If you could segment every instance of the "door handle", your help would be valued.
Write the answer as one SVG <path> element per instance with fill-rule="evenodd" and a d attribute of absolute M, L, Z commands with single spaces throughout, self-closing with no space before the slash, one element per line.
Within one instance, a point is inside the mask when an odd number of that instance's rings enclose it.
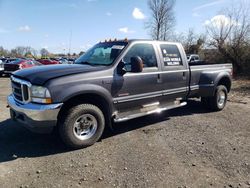
<path fill-rule="evenodd" d="M 159 74 L 157 74 L 157 83 L 162 83 L 161 79 L 161 75 Z"/>
<path fill-rule="evenodd" d="M 183 76 L 182 74 L 183 77 L 183 80 L 186 80 L 186 72 L 183 72 Z"/>

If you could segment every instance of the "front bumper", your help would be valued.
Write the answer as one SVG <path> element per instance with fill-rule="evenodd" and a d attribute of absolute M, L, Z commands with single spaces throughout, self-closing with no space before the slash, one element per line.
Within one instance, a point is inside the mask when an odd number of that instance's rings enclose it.
<path fill-rule="evenodd" d="M 10 94 L 7 99 L 8 104 L 10 108 L 10 113 L 12 120 L 22 123 L 24 126 L 34 132 L 41 133 L 47 133 L 51 132 L 56 125 L 57 121 L 57 117 L 60 110 L 62 106 L 62 103 L 56 104 L 48 104 L 50 105 L 40 104 L 31 103 L 25 104 L 21 104 L 15 101 L 14 97 Z"/>

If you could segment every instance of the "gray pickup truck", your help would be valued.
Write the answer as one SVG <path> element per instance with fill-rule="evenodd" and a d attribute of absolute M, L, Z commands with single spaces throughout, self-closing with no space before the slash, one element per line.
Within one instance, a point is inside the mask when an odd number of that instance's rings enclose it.
<path fill-rule="evenodd" d="M 11 79 L 13 93 L 7 98 L 11 116 L 13 120 L 20 122 L 30 129 L 36 132 L 50 132 L 56 127 L 60 134 L 62 141 L 71 148 L 80 148 L 90 146 L 100 139 L 105 127 L 112 127 L 114 122 L 119 122 L 162 111 L 186 105 L 187 99 L 193 97 L 201 98 L 201 102 L 210 109 L 216 111 L 222 110 L 226 106 L 227 95 L 231 87 L 232 65 L 228 64 L 196 65 L 189 66 L 184 50 L 181 44 L 168 42 L 145 40 L 118 40 L 107 42 L 101 42 L 97 44 L 76 60 L 75 64 L 67 65 L 55 65 L 38 67 L 17 71 L 12 74 Z"/>

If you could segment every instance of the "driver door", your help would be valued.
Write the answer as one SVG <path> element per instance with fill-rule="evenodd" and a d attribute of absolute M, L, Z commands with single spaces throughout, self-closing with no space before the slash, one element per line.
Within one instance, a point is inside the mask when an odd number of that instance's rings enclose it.
<path fill-rule="evenodd" d="M 157 58 L 156 54 L 156 50 L 154 45 L 150 43 L 135 43 L 128 49 L 123 58 L 123 62 L 126 64 L 130 64 L 131 57 L 139 56 L 143 61 L 144 68 L 142 72 L 137 73 L 127 72 L 123 75 L 116 74 L 113 81 L 112 88 L 112 93 L 116 109 L 118 112 L 119 116 L 125 117 L 134 114 L 145 112 L 151 108 L 156 107 L 159 102 L 159 98 L 162 96 L 161 87 L 161 82 L 159 72 L 159 67 Z M 128 66 L 125 67 L 129 70 Z"/>

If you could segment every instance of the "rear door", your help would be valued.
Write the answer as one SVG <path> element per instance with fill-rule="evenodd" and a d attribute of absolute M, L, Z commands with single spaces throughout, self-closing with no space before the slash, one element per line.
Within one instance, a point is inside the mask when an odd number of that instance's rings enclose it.
<path fill-rule="evenodd" d="M 184 99 L 187 95 L 188 90 L 189 72 L 186 61 L 186 57 L 183 49 L 181 45 L 180 44 L 170 43 L 159 43 L 158 48 L 160 56 L 160 59 L 162 67 L 161 78 L 162 82 L 163 100 L 166 102 L 172 102 L 176 100 L 178 98 L 182 98 Z"/>

